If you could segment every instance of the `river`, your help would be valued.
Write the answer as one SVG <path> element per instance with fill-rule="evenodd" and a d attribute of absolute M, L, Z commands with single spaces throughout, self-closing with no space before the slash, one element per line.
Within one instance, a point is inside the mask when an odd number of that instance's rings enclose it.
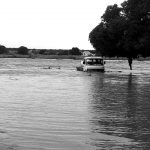
<path fill-rule="evenodd" d="M 130 71 L 126 60 L 107 60 L 105 65 L 106 69 L 105 73 L 94 72 L 90 73 L 78 71 L 77 72 L 75 67 L 79 65 L 80 60 L 30 59 L 19 58 L 15 59 L 11 58 L 1 58 L 0 61 L 0 130 L 0 150 L 110 150 L 149 150 L 150 148 L 150 75 L 150 61 L 133 61 L 133 70 Z"/>

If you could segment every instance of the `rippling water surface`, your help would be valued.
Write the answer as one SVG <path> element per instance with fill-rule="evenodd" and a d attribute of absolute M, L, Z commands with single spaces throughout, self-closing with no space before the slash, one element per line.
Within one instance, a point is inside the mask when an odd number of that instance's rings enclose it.
<path fill-rule="evenodd" d="M 133 68 L 135 70 L 129 71 L 127 61 L 106 61 L 106 73 L 100 73 L 96 72 L 90 73 L 76 71 L 75 67 L 81 62 L 78 60 L 65 60 L 31 59 L 4 59 L 0 59 L 0 132 L 0 150 L 83 150 L 127 150 L 131 149 L 136 150 L 150 150 L 150 65 L 150 61 L 133 61 Z M 47 69 L 50 65 L 52 69 Z"/>

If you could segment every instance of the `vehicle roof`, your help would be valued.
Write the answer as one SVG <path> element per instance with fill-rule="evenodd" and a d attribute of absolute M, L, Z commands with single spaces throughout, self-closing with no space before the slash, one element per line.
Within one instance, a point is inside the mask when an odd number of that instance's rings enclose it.
<path fill-rule="evenodd" d="M 100 56 L 93 56 L 91 57 L 84 57 L 84 59 L 104 59 Z"/>

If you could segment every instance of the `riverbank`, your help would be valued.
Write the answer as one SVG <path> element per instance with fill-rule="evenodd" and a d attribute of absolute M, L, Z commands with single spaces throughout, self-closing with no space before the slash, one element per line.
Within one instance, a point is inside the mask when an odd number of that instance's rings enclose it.
<path fill-rule="evenodd" d="M 39 54 L 35 55 L 27 55 L 13 54 L 2 54 L 1 53 L 0 58 L 28 58 L 37 59 L 35 58 L 42 59 L 82 59 L 83 57 L 84 56 L 72 55 L 43 55 Z"/>
<path fill-rule="evenodd" d="M 13 54 L 0 54 L 0 58 L 25 58 L 40 59 L 73 59 L 80 60 L 84 58 L 84 56 L 80 55 L 45 55 L 39 54 L 33 55 L 29 55 Z M 103 57 L 105 61 L 106 60 L 127 60 L 127 58 L 121 57 L 111 57 L 113 58 L 107 57 Z M 150 61 L 150 57 L 145 58 L 141 57 L 137 59 L 134 60 L 143 61 Z"/>

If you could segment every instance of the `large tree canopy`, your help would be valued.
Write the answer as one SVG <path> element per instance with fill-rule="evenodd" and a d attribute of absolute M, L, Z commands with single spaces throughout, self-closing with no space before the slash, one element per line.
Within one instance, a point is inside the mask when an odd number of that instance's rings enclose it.
<path fill-rule="evenodd" d="M 104 14 L 102 15 L 100 24 L 95 27 L 90 33 L 89 35 L 89 39 L 91 43 L 96 50 L 97 54 L 99 54 L 105 56 L 111 56 L 109 57 L 117 56 L 134 58 L 138 56 L 139 55 L 141 55 L 145 57 L 150 56 L 150 0 L 127 0 L 122 3 L 120 7 L 116 4 L 107 7 L 107 8 Z"/>

